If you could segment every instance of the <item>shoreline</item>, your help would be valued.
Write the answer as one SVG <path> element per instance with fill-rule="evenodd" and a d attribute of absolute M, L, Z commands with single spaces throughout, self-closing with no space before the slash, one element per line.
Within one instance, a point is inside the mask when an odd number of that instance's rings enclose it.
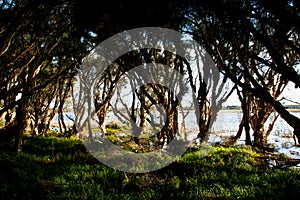
<path fill-rule="evenodd" d="M 240 109 L 221 109 L 220 112 L 236 113 L 242 113 L 242 110 Z M 300 109 L 287 109 L 287 111 L 292 112 L 300 112 Z"/>

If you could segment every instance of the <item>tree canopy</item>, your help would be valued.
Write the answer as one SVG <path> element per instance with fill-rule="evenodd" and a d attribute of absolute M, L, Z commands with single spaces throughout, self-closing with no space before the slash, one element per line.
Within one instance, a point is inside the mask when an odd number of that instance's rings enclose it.
<path fill-rule="evenodd" d="M 49 129 L 50 122 L 56 113 L 62 113 L 67 98 L 71 95 L 72 83 L 84 56 L 99 43 L 110 36 L 125 30 L 140 27 L 166 27 L 190 35 L 206 49 L 215 62 L 225 81 L 229 80 L 233 82 L 238 90 L 251 97 L 252 105 L 257 105 L 262 102 L 276 110 L 285 121 L 293 127 L 300 143 L 300 119 L 290 114 L 277 98 L 288 82 L 293 83 L 296 88 L 300 88 L 300 77 L 299 73 L 300 49 L 299 27 L 300 21 L 300 2 L 296 0 L 279 0 L 275 2 L 271 0 L 191 0 L 187 1 L 171 0 L 162 1 L 112 0 L 108 1 L 90 0 L 57 0 L 53 1 L 37 0 L 2 0 L 0 4 L 0 71 L 1 75 L 0 86 L 0 116 L 5 115 L 5 126 L 0 136 L 15 140 L 16 149 L 20 151 L 22 144 L 22 136 L 30 126 L 36 135 L 42 134 Z M 63 116 L 60 121 L 64 127 Z"/>

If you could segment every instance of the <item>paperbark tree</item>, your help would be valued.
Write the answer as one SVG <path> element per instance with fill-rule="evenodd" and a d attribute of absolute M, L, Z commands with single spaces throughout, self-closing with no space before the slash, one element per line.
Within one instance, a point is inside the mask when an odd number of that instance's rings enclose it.
<path fill-rule="evenodd" d="M 215 61 L 220 71 L 233 82 L 246 91 L 248 95 L 258 98 L 273 107 L 287 123 L 294 128 L 294 132 L 300 139 L 300 120 L 287 111 L 284 107 L 268 89 L 268 78 L 262 76 L 261 72 L 257 72 L 258 66 L 263 66 L 277 76 L 281 76 L 283 82 L 290 81 L 294 83 L 295 87 L 299 87 L 300 77 L 295 68 L 299 62 L 299 26 L 297 25 L 299 21 L 299 4 L 294 1 L 287 1 L 281 0 L 277 3 L 272 3 L 268 0 L 234 1 L 220 0 L 213 5 L 207 1 L 190 3 L 190 9 L 186 15 L 186 31 L 193 35 L 196 40 L 203 44 L 206 49 Z M 287 22 L 288 18 L 291 21 Z"/>

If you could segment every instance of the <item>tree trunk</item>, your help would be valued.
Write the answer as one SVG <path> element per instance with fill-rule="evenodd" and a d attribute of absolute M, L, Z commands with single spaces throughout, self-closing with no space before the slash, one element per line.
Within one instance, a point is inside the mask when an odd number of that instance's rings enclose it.
<path fill-rule="evenodd" d="M 12 115 L 13 113 L 11 109 L 8 109 L 5 116 L 5 126 L 7 126 L 11 123 L 12 119 Z"/>
<path fill-rule="evenodd" d="M 280 102 L 273 99 L 269 94 L 265 94 L 265 101 L 270 103 L 280 115 L 290 126 L 294 128 L 293 134 L 296 136 L 297 136 L 298 142 L 300 145 L 300 119 L 293 115 L 288 112 L 285 108 Z"/>
<path fill-rule="evenodd" d="M 249 119 L 248 117 L 244 123 L 246 123 L 244 125 L 245 129 L 246 141 L 246 145 L 252 145 L 250 133 Z"/>
<path fill-rule="evenodd" d="M 27 131 L 28 122 L 27 117 L 27 105 L 22 103 L 17 107 L 16 114 L 16 127 L 15 131 L 16 131 L 15 139 L 15 143 L 14 147 L 17 152 L 23 151 L 22 150 L 23 138 L 24 133 L 28 132 Z"/>
<path fill-rule="evenodd" d="M 243 88 L 242 92 L 237 89 L 237 94 L 241 103 L 242 111 L 243 115 L 242 120 L 239 126 L 239 128 L 236 135 L 233 139 L 233 143 L 236 143 L 239 138 L 241 137 L 243 128 L 245 129 L 245 134 L 246 138 L 245 143 L 247 145 L 252 145 L 250 133 L 249 119 L 250 115 L 249 108 L 250 100 L 248 96 L 246 91 Z"/>
<path fill-rule="evenodd" d="M 245 90 L 255 96 L 262 99 L 264 102 L 268 103 L 274 107 L 274 108 L 280 115 L 290 126 L 294 128 L 294 135 L 298 137 L 298 142 L 300 145 L 300 119 L 293 115 L 288 112 L 280 102 L 274 99 L 268 91 L 259 84 L 249 72 L 245 71 L 244 71 L 246 76 L 250 80 L 253 87 L 250 86 L 241 82 L 235 76 L 231 75 L 229 70 L 225 69 L 226 74 L 229 76 L 232 81 Z"/>
<path fill-rule="evenodd" d="M 250 105 L 250 100 L 246 91 L 243 91 L 243 95 L 245 96 L 246 100 L 246 102 L 243 109 L 244 109 L 245 117 L 243 121 L 245 130 L 246 142 L 245 140 L 246 145 L 252 145 L 250 133 L 250 127 L 249 123 L 250 111 L 249 107 Z"/>
<path fill-rule="evenodd" d="M 267 103 L 271 104 L 274 108 L 280 115 L 290 126 L 294 128 L 294 135 L 296 135 L 298 139 L 298 143 L 300 144 L 300 119 L 293 115 L 289 113 L 281 103 L 273 98 L 269 92 L 264 88 L 258 84 L 256 80 L 251 76 L 248 73 L 248 76 L 247 76 L 251 81 L 255 88 L 251 88 L 251 87 L 243 85 L 242 87 L 244 86 L 244 89 L 248 90 L 249 92 L 253 92 L 253 93 L 256 97 L 261 98 Z M 235 79 L 231 79 L 238 84 L 241 84 L 235 81 Z"/>
<path fill-rule="evenodd" d="M 275 124 L 275 123 L 277 120 L 279 116 L 279 114 L 273 114 L 275 115 L 273 121 L 269 124 L 268 129 L 265 134 L 267 136 L 263 139 L 265 139 L 264 143 L 267 143 L 267 139 L 271 132 Z"/>

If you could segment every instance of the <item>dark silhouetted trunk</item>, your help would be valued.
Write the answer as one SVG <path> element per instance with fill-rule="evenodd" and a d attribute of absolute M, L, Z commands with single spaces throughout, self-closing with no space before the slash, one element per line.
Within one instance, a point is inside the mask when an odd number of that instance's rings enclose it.
<path fill-rule="evenodd" d="M 28 121 L 27 116 L 28 112 L 27 111 L 28 108 L 26 104 L 27 103 L 23 103 L 18 106 L 16 110 L 16 127 L 15 131 L 16 131 L 15 139 L 15 143 L 14 147 L 17 152 L 18 152 L 22 151 L 23 137 L 24 133 L 25 135 L 27 131 Z"/>
<path fill-rule="evenodd" d="M 245 130 L 245 134 L 246 138 L 245 143 L 247 145 L 252 145 L 251 139 L 250 132 L 249 120 L 250 114 L 249 110 L 250 100 L 245 90 L 239 91 L 237 88 L 237 92 L 241 105 L 243 116 L 239 126 L 239 128 L 235 137 L 233 137 L 232 142 L 235 143 L 236 143 L 239 138 L 241 137 L 243 129 Z"/>

